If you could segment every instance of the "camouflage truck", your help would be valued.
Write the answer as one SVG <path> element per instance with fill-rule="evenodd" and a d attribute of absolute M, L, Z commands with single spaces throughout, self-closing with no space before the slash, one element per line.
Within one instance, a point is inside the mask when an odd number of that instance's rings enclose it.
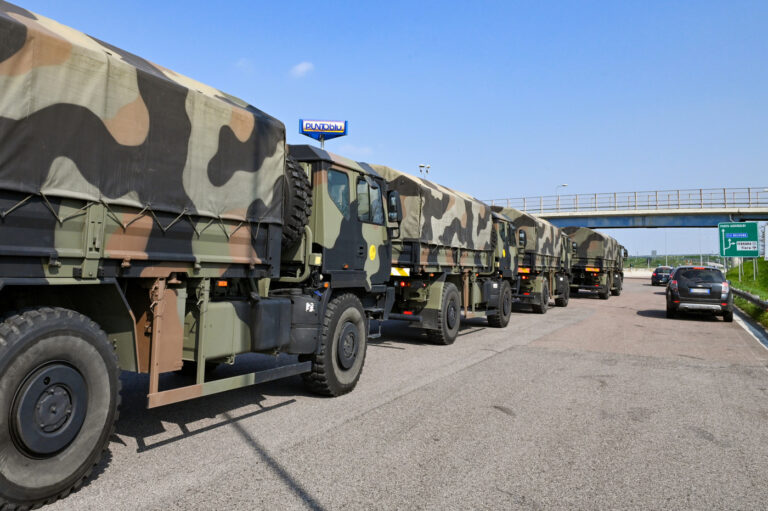
<path fill-rule="evenodd" d="M 395 291 L 395 299 L 389 318 L 410 321 L 425 329 L 429 339 L 436 344 L 452 344 L 457 337 L 462 317 L 486 316 L 491 327 L 504 327 L 509 323 L 513 300 L 512 290 L 515 274 L 514 239 L 509 220 L 502 215 L 493 213 L 490 207 L 468 195 L 382 165 L 362 164 L 387 180 L 390 191 L 390 207 L 394 207 L 401 213 L 402 221 L 391 238 L 391 282 Z"/>
<path fill-rule="evenodd" d="M 611 294 L 617 296 L 621 294 L 623 283 L 623 263 L 627 256 L 627 250 L 612 237 L 584 227 L 566 227 L 562 229 L 574 244 L 574 252 L 571 270 L 572 275 L 571 288 L 572 294 L 577 294 L 582 288 L 597 292 L 600 299 L 608 299 Z"/>
<path fill-rule="evenodd" d="M 121 370 L 148 374 L 148 407 L 155 407 L 300 373 L 311 390 L 328 396 L 349 392 L 359 379 L 365 358 L 369 318 L 379 316 L 394 293 L 389 288 L 389 254 L 386 240 L 389 212 L 374 190 L 382 190 L 383 180 L 350 162 L 312 156 L 321 163 L 307 165 L 286 157 L 284 124 L 238 99 L 24 9 L 0 1 L 0 377 L 0 508 L 31 507 L 63 496 L 79 486 L 102 456 L 117 419 Z M 294 362 L 226 378 L 206 375 L 208 365 L 233 362 L 238 354 L 254 353 L 298 355 Z M 322 165 L 338 165 L 356 185 L 357 197 L 368 194 L 370 222 L 362 220 L 363 207 L 345 215 L 336 208 L 334 178 Z M 184 364 L 194 367 L 194 383 L 175 388 L 160 387 L 160 374 L 180 370 Z"/>
<path fill-rule="evenodd" d="M 568 306 L 570 291 L 572 247 L 567 235 L 562 230 L 545 220 L 513 208 L 504 208 L 494 205 L 493 210 L 503 214 L 509 218 L 516 233 L 519 245 L 517 253 L 518 261 L 518 286 L 515 297 L 518 303 L 529 304 L 534 312 L 544 314 L 548 310 L 550 298 L 554 298 L 555 304 L 562 307 Z"/>

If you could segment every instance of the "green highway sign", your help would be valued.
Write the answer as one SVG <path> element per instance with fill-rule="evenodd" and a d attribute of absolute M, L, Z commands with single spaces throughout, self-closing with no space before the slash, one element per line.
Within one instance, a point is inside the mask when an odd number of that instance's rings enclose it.
<path fill-rule="evenodd" d="M 720 247 L 720 255 L 724 257 L 759 257 L 758 232 L 758 226 L 757 222 L 729 222 L 718 224 Z"/>

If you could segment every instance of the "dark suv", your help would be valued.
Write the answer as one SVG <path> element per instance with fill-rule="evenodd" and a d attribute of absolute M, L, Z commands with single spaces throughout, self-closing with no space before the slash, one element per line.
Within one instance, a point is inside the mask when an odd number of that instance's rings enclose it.
<path fill-rule="evenodd" d="M 674 269 L 669 278 L 666 295 L 666 318 L 673 318 L 679 312 L 703 312 L 723 316 L 724 321 L 733 322 L 733 298 L 729 283 L 719 269 L 712 267 L 690 266 L 682 266 Z"/>
<path fill-rule="evenodd" d="M 669 280 L 670 273 L 671 273 L 673 268 L 668 266 L 660 266 L 655 269 L 652 275 L 651 282 L 651 286 L 661 285 L 665 285 Z"/>

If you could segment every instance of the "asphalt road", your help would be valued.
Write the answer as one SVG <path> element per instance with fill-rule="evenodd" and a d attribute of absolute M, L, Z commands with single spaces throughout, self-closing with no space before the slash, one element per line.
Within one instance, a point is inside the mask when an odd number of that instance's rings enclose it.
<path fill-rule="evenodd" d="M 510 326 L 502 330 L 485 327 L 482 321 L 470 320 L 453 346 L 442 347 L 426 344 L 419 332 L 396 323 L 387 326 L 384 337 L 370 345 L 363 375 L 355 392 L 340 398 L 324 399 L 305 393 L 298 377 L 153 410 L 144 410 L 145 376 L 123 375 L 123 411 L 106 459 L 88 485 L 49 509 L 601 509 L 765 509 L 768 503 L 768 351 L 736 323 L 727 324 L 718 318 L 665 319 L 663 289 L 650 287 L 645 280 L 628 280 L 623 295 L 604 301 L 591 297 L 572 299 L 568 308 L 553 308 L 544 316 L 523 312 L 514 314 Z M 250 356 L 251 365 L 263 359 Z"/>

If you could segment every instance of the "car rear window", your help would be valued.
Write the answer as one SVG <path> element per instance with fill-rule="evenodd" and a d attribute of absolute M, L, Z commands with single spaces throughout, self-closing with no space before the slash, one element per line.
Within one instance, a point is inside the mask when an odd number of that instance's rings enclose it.
<path fill-rule="evenodd" d="M 724 277 L 720 271 L 716 269 L 707 269 L 685 268 L 686 269 L 681 269 L 677 272 L 676 277 L 679 280 L 684 280 L 701 283 L 721 283 L 725 281 Z"/>
<path fill-rule="evenodd" d="M 659 273 L 663 274 L 668 274 L 671 272 L 671 268 L 664 268 L 660 267 L 655 270 L 655 271 L 658 275 Z"/>

